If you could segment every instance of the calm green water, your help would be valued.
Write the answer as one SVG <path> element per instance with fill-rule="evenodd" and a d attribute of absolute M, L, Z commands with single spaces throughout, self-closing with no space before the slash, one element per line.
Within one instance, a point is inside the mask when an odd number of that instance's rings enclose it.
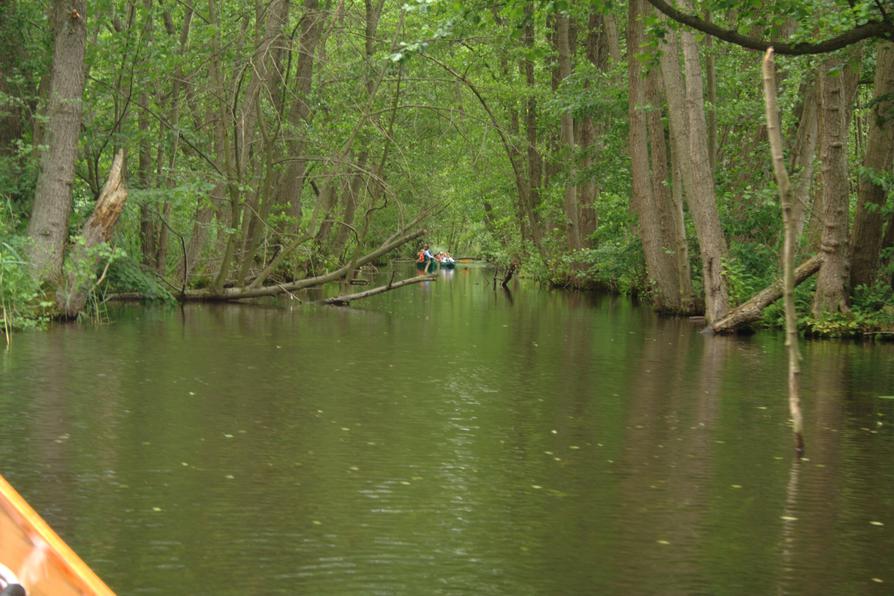
<path fill-rule="evenodd" d="M 114 589 L 123 594 L 365 594 L 891 593 L 894 588 L 894 401 L 878 397 L 894 394 L 893 347 L 813 341 L 804 348 L 804 402 L 809 461 L 793 464 L 788 422 L 782 336 L 767 334 L 745 339 L 704 337 L 687 321 L 661 319 L 625 300 L 517 286 L 511 295 L 492 291 L 488 272 L 463 268 L 434 284 L 412 286 L 358 303 L 352 308 L 242 306 L 122 307 L 105 327 L 69 326 L 15 336 L 12 351 L 0 354 L 0 470 Z"/>

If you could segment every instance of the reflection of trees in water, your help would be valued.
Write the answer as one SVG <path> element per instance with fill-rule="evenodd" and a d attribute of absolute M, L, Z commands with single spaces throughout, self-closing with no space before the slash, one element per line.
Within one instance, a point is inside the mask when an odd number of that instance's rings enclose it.
<path fill-rule="evenodd" d="M 652 587 L 662 590 L 692 590 L 704 585 L 705 546 L 710 543 L 710 496 L 714 464 L 714 442 L 718 413 L 719 391 L 725 362 L 733 345 L 731 338 L 699 336 L 684 320 L 661 320 L 654 328 L 654 336 L 645 336 L 637 367 L 632 367 L 626 429 L 619 466 L 622 518 L 633 521 L 621 532 L 619 552 L 629 555 L 623 560 L 626 576 L 637 578 L 656 578 L 665 574 L 655 570 L 672 570 L 677 583 Z"/>
<path fill-rule="evenodd" d="M 105 559 L 111 561 L 117 536 L 122 532 L 120 525 L 105 523 L 104 513 L 118 509 L 117 489 L 120 463 L 119 439 L 122 389 L 126 372 L 119 364 L 138 355 L 114 342 L 102 342 L 105 337 L 96 330 L 73 326 L 58 326 L 33 339 L 29 348 L 39 355 L 38 376 L 23 386 L 18 396 L 21 416 L 16 423 L 21 434 L 21 447 L 16 463 L 22 481 L 17 488 L 59 534 L 86 560 Z"/>
<path fill-rule="evenodd" d="M 842 527 L 842 512 L 853 505 L 843 501 L 842 491 L 847 475 L 842 459 L 842 438 L 848 432 L 844 409 L 849 397 L 847 390 L 847 345 L 828 342 L 817 342 L 808 346 L 810 359 L 803 368 L 806 374 L 802 386 L 805 410 L 804 423 L 806 439 L 809 443 L 808 459 L 800 462 L 793 460 L 790 467 L 782 516 L 780 591 L 795 591 L 807 593 L 825 593 L 839 585 L 840 579 L 853 574 L 847 550 L 854 546 L 849 543 L 843 548 L 839 538 Z"/>

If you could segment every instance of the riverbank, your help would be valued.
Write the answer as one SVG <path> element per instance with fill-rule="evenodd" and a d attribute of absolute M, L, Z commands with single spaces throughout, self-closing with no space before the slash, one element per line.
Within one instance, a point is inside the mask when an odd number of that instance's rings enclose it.
<path fill-rule="evenodd" d="M 798 328 L 803 337 L 821 339 L 843 339 L 894 342 L 894 288 L 881 282 L 871 288 L 861 287 L 855 291 L 847 312 L 814 316 L 811 311 L 815 282 L 811 280 L 796 288 L 796 305 L 798 309 Z M 550 270 L 543 268 L 521 273 L 552 287 L 592 292 L 606 292 L 629 296 L 647 305 L 652 302 L 645 274 L 631 274 L 623 269 L 581 265 L 577 267 L 567 265 Z M 760 319 L 738 329 L 737 333 L 751 334 L 762 329 L 780 330 L 785 328 L 781 301 L 776 301 L 763 309 Z M 762 276 L 751 275 L 745 282 L 741 278 L 731 285 L 735 292 L 731 303 L 734 307 L 742 303 L 767 284 L 772 282 L 772 277 L 765 271 Z M 695 311 L 669 314 L 685 317 L 700 313 L 704 306 L 697 304 Z"/>

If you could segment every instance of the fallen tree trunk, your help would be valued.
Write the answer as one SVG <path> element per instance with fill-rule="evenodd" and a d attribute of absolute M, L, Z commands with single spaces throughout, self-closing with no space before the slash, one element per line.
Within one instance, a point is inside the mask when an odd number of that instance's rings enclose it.
<path fill-rule="evenodd" d="M 288 283 L 257 287 L 237 288 L 225 288 L 219 291 L 211 289 L 191 290 L 178 298 L 184 301 L 232 301 L 253 298 L 272 296 L 283 293 L 289 293 L 299 290 L 317 286 L 343 278 L 355 268 L 370 262 L 383 255 L 422 235 L 425 231 L 421 229 L 394 237 L 375 250 L 361 257 L 355 261 L 346 264 L 335 271 L 311 278 L 307 278 Z"/>
<path fill-rule="evenodd" d="M 780 279 L 755 295 L 747 301 L 729 312 L 726 316 L 715 322 L 709 329 L 715 333 L 720 334 L 732 333 L 741 326 L 760 320 L 762 310 L 783 296 L 783 280 Z M 817 254 L 806 261 L 794 270 L 794 286 L 798 285 L 816 273 L 820 269 L 823 259 L 822 254 Z"/>
<path fill-rule="evenodd" d="M 97 201 L 93 212 L 81 230 L 80 239 L 71 249 L 69 257 L 65 265 L 63 284 L 56 291 L 56 303 L 61 315 L 66 318 L 74 318 L 81 312 L 86 304 L 89 293 L 97 283 L 95 274 L 99 258 L 94 248 L 108 241 L 124 207 L 128 194 L 124 181 L 124 150 L 120 149 L 114 158 L 108 178 Z"/>
<path fill-rule="evenodd" d="M 439 277 L 435 274 L 432 275 L 418 276 L 406 279 L 375 288 L 362 292 L 330 298 L 322 301 L 323 304 L 341 306 L 347 306 L 350 302 L 376 295 L 408 285 L 429 281 L 434 281 Z"/>

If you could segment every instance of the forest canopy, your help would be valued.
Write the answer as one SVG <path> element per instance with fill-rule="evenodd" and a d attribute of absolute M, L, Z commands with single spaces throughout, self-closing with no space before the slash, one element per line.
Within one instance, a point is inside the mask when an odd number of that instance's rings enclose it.
<path fill-rule="evenodd" d="M 600 287 L 639 295 L 662 312 L 703 315 L 716 332 L 782 319 L 772 289 L 781 272 L 782 221 L 764 120 L 759 49 L 775 46 L 784 154 L 792 179 L 800 276 L 797 297 L 803 329 L 824 335 L 890 331 L 894 215 L 891 198 L 894 4 L 887 0 L 750 2 L 667 0 L 594 1 L 300 0 L 101 0 L 10 1 L 0 7 L 0 298 L 5 326 L 24 326 L 48 316 L 76 316 L 113 294 L 180 300 L 229 300 L 292 291 L 313 283 L 350 279 L 362 264 L 400 255 L 412 259 L 423 242 L 509 267 L 554 286 Z"/>

